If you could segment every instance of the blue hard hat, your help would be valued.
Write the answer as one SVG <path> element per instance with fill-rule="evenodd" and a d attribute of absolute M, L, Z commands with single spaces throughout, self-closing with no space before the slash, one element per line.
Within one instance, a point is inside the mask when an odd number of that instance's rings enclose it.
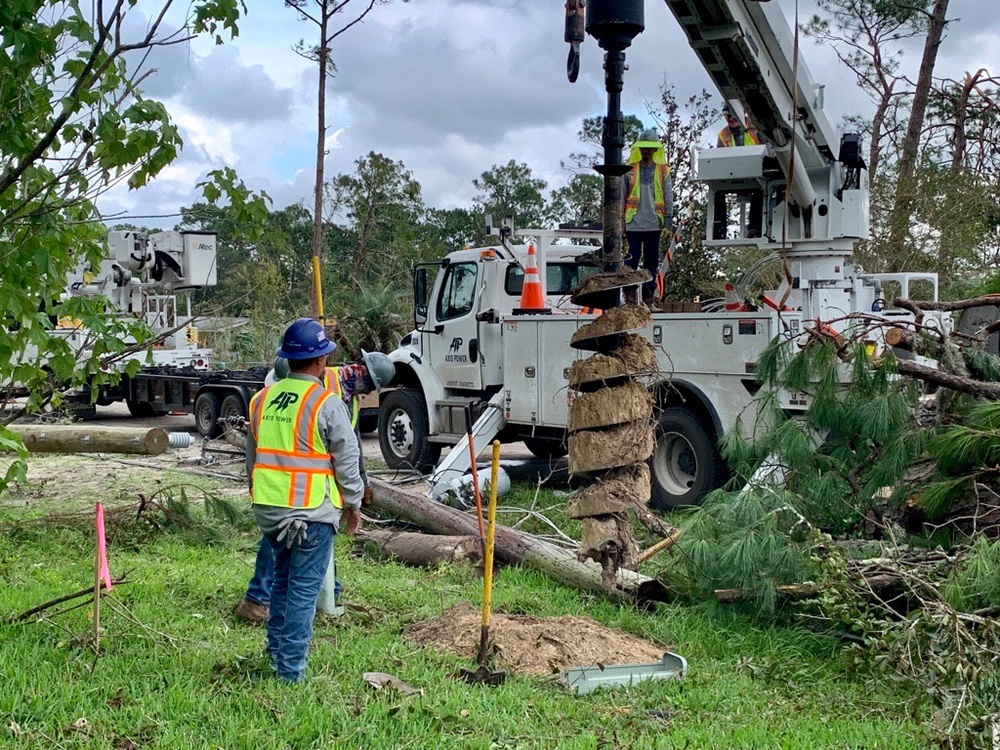
<path fill-rule="evenodd" d="M 299 318 L 286 329 L 281 347 L 275 355 L 290 360 L 300 360 L 313 359 L 330 354 L 336 349 L 336 344 L 329 340 L 323 327 L 315 320 L 308 318 Z"/>

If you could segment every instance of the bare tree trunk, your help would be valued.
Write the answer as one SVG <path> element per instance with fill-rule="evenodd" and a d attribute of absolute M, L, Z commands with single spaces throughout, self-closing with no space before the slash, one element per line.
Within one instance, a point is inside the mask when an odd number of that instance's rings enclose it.
<path fill-rule="evenodd" d="M 903 253 L 912 211 L 914 194 L 914 180 L 921 132 L 923 127 L 930 92 L 933 85 L 933 71 L 946 23 L 946 14 L 949 0 L 936 0 L 929 16 L 929 25 L 906 133 L 902 145 L 893 211 L 890 223 L 891 227 L 889 241 L 890 252 L 897 257 Z"/>
<path fill-rule="evenodd" d="M 324 239 L 323 211 L 325 156 L 325 113 L 327 68 L 329 56 L 329 49 L 327 38 L 329 16 L 325 3 L 320 6 L 320 43 L 318 51 L 318 89 L 316 167 L 314 198 L 313 232 L 312 236 L 313 284 L 310 293 L 310 303 L 313 317 L 319 318 L 322 325 L 325 311 L 321 309 L 321 302 L 318 292 L 320 288 L 321 258 Z"/>
<path fill-rule="evenodd" d="M 496 559 L 503 562 L 520 564 L 543 572 L 562 583 L 619 600 L 631 600 L 641 604 L 669 600 L 668 591 L 656 580 L 630 570 L 618 569 L 613 587 L 609 589 L 602 585 L 603 570 L 597 563 L 581 563 L 572 551 L 564 549 L 526 533 L 498 525 L 495 538 Z M 373 492 L 373 507 L 385 513 L 406 519 L 438 534 L 478 536 L 477 521 L 467 514 L 420 495 L 411 494 L 377 478 L 368 478 Z"/>

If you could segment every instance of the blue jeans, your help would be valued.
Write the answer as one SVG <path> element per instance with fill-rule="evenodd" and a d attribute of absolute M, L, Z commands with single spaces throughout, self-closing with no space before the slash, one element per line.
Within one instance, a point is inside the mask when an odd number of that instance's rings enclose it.
<path fill-rule="evenodd" d="M 318 597 L 332 553 L 335 530 L 331 523 L 308 523 L 306 540 L 287 549 L 284 541 L 278 542 L 276 533 L 264 535 L 273 552 L 274 576 L 271 588 L 270 611 L 267 627 L 267 652 L 279 677 L 288 683 L 299 682 L 304 676 Z"/>
<path fill-rule="evenodd" d="M 646 269 L 651 274 L 651 280 L 643 285 L 643 300 L 651 299 L 655 291 L 655 279 L 659 269 L 660 257 L 659 250 L 661 234 L 661 230 L 641 232 L 633 231 L 626 231 L 626 237 L 629 253 L 626 263 L 630 268 L 638 270 L 640 267 Z"/>
<path fill-rule="evenodd" d="M 262 537 L 259 545 L 255 563 L 254 573 L 247 587 L 245 598 L 254 603 L 265 606 L 269 606 L 275 569 L 274 554 L 271 547 L 266 538 Z M 335 598 L 339 601 L 342 589 L 339 579 L 335 583 Z"/>

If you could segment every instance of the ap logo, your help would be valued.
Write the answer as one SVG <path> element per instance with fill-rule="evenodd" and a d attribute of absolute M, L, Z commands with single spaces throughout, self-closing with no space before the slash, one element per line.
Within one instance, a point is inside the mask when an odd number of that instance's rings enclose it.
<path fill-rule="evenodd" d="M 449 347 L 449 352 L 458 352 L 461 347 L 463 343 L 463 338 L 459 337 L 454 337 Z"/>
<path fill-rule="evenodd" d="M 295 393 L 288 392 L 284 392 L 279 394 L 269 403 L 268 408 L 276 407 L 275 411 L 282 411 L 298 401 L 299 395 Z"/>

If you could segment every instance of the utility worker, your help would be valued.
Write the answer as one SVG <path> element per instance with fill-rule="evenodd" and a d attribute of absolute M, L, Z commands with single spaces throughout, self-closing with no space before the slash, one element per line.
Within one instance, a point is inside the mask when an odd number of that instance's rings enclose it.
<path fill-rule="evenodd" d="M 643 300 L 648 303 L 653 300 L 655 281 L 660 261 L 660 239 L 664 230 L 671 231 L 673 223 L 673 195 L 670 169 L 667 164 L 663 145 L 654 129 L 647 129 L 641 133 L 638 140 L 633 144 L 628 161 L 632 168 L 623 178 L 623 192 L 625 196 L 624 226 L 629 253 L 626 263 L 632 269 L 645 268 L 650 274 L 650 281 L 643 286 Z"/>
<path fill-rule="evenodd" d="M 727 125 L 718 133 L 717 148 L 750 145 L 759 145 L 760 141 L 746 118 L 743 124 L 730 108 L 726 107 L 723 112 Z"/>
<path fill-rule="evenodd" d="M 749 118 L 745 116 L 743 124 L 733 111 L 727 106 L 722 110 L 727 124 L 719 131 L 717 139 L 717 148 L 727 148 L 737 146 L 760 145 L 760 140 L 749 123 Z M 726 239 L 728 223 L 728 212 L 725 191 L 716 191 L 714 197 L 713 239 Z M 763 193 L 755 190 L 750 196 L 750 202 L 747 231 L 747 238 L 761 237 Z"/>
<path fill-rule="evenodd" d="M 332 554 L 335 531 L 342 521 L 344 534 L 353 535 L 359 527 L 363 485 L 359 470 L 359 446 L 350 424 L 350 415 L 343 400 L 321 385 L 328 355 L 336 348 L 318 322 L 304 317 L 289 325 L 277 355 L 289 360 L 289 375 L 256 393 L 250 402 L 246 460 L 255 518 L 273 553 L 275 572 L 271 591 L 266 650 L 278 677 L 291 684 L 304 677 L 317 599 Z"/>
<path fill-rule="evenodd" d="M 360 431 L 358 426 L 359 412 L 358 396 L 375 391 L 379 391 L 391 381 L 395 373 L 394 365 L 384 353 L 362 351 L 362 362 L 325 368 L 321 379 L 322 385 L 344 400 L 350 412 L 351 426 L 356 436 L 359 454 L 359 470 L 364 487 L 362 506 L 369 504 L 371 492 L 365 472 Z M 234 615 L 250 624 L 260 624 L 268 621 L 272 582 L 274 577 L 274 555 L 266 538 L 262 538 L 257 555 L 254 572 L 243 598 L 234 608 Z M 274 366 L 265 379 L 265 384 L 269 385 L 287 376 L 289 372 L 288 360 L 278 356 Z M 338 579 L 335 588 L 335 599 L 339 600 L 341 587 Z"/>

